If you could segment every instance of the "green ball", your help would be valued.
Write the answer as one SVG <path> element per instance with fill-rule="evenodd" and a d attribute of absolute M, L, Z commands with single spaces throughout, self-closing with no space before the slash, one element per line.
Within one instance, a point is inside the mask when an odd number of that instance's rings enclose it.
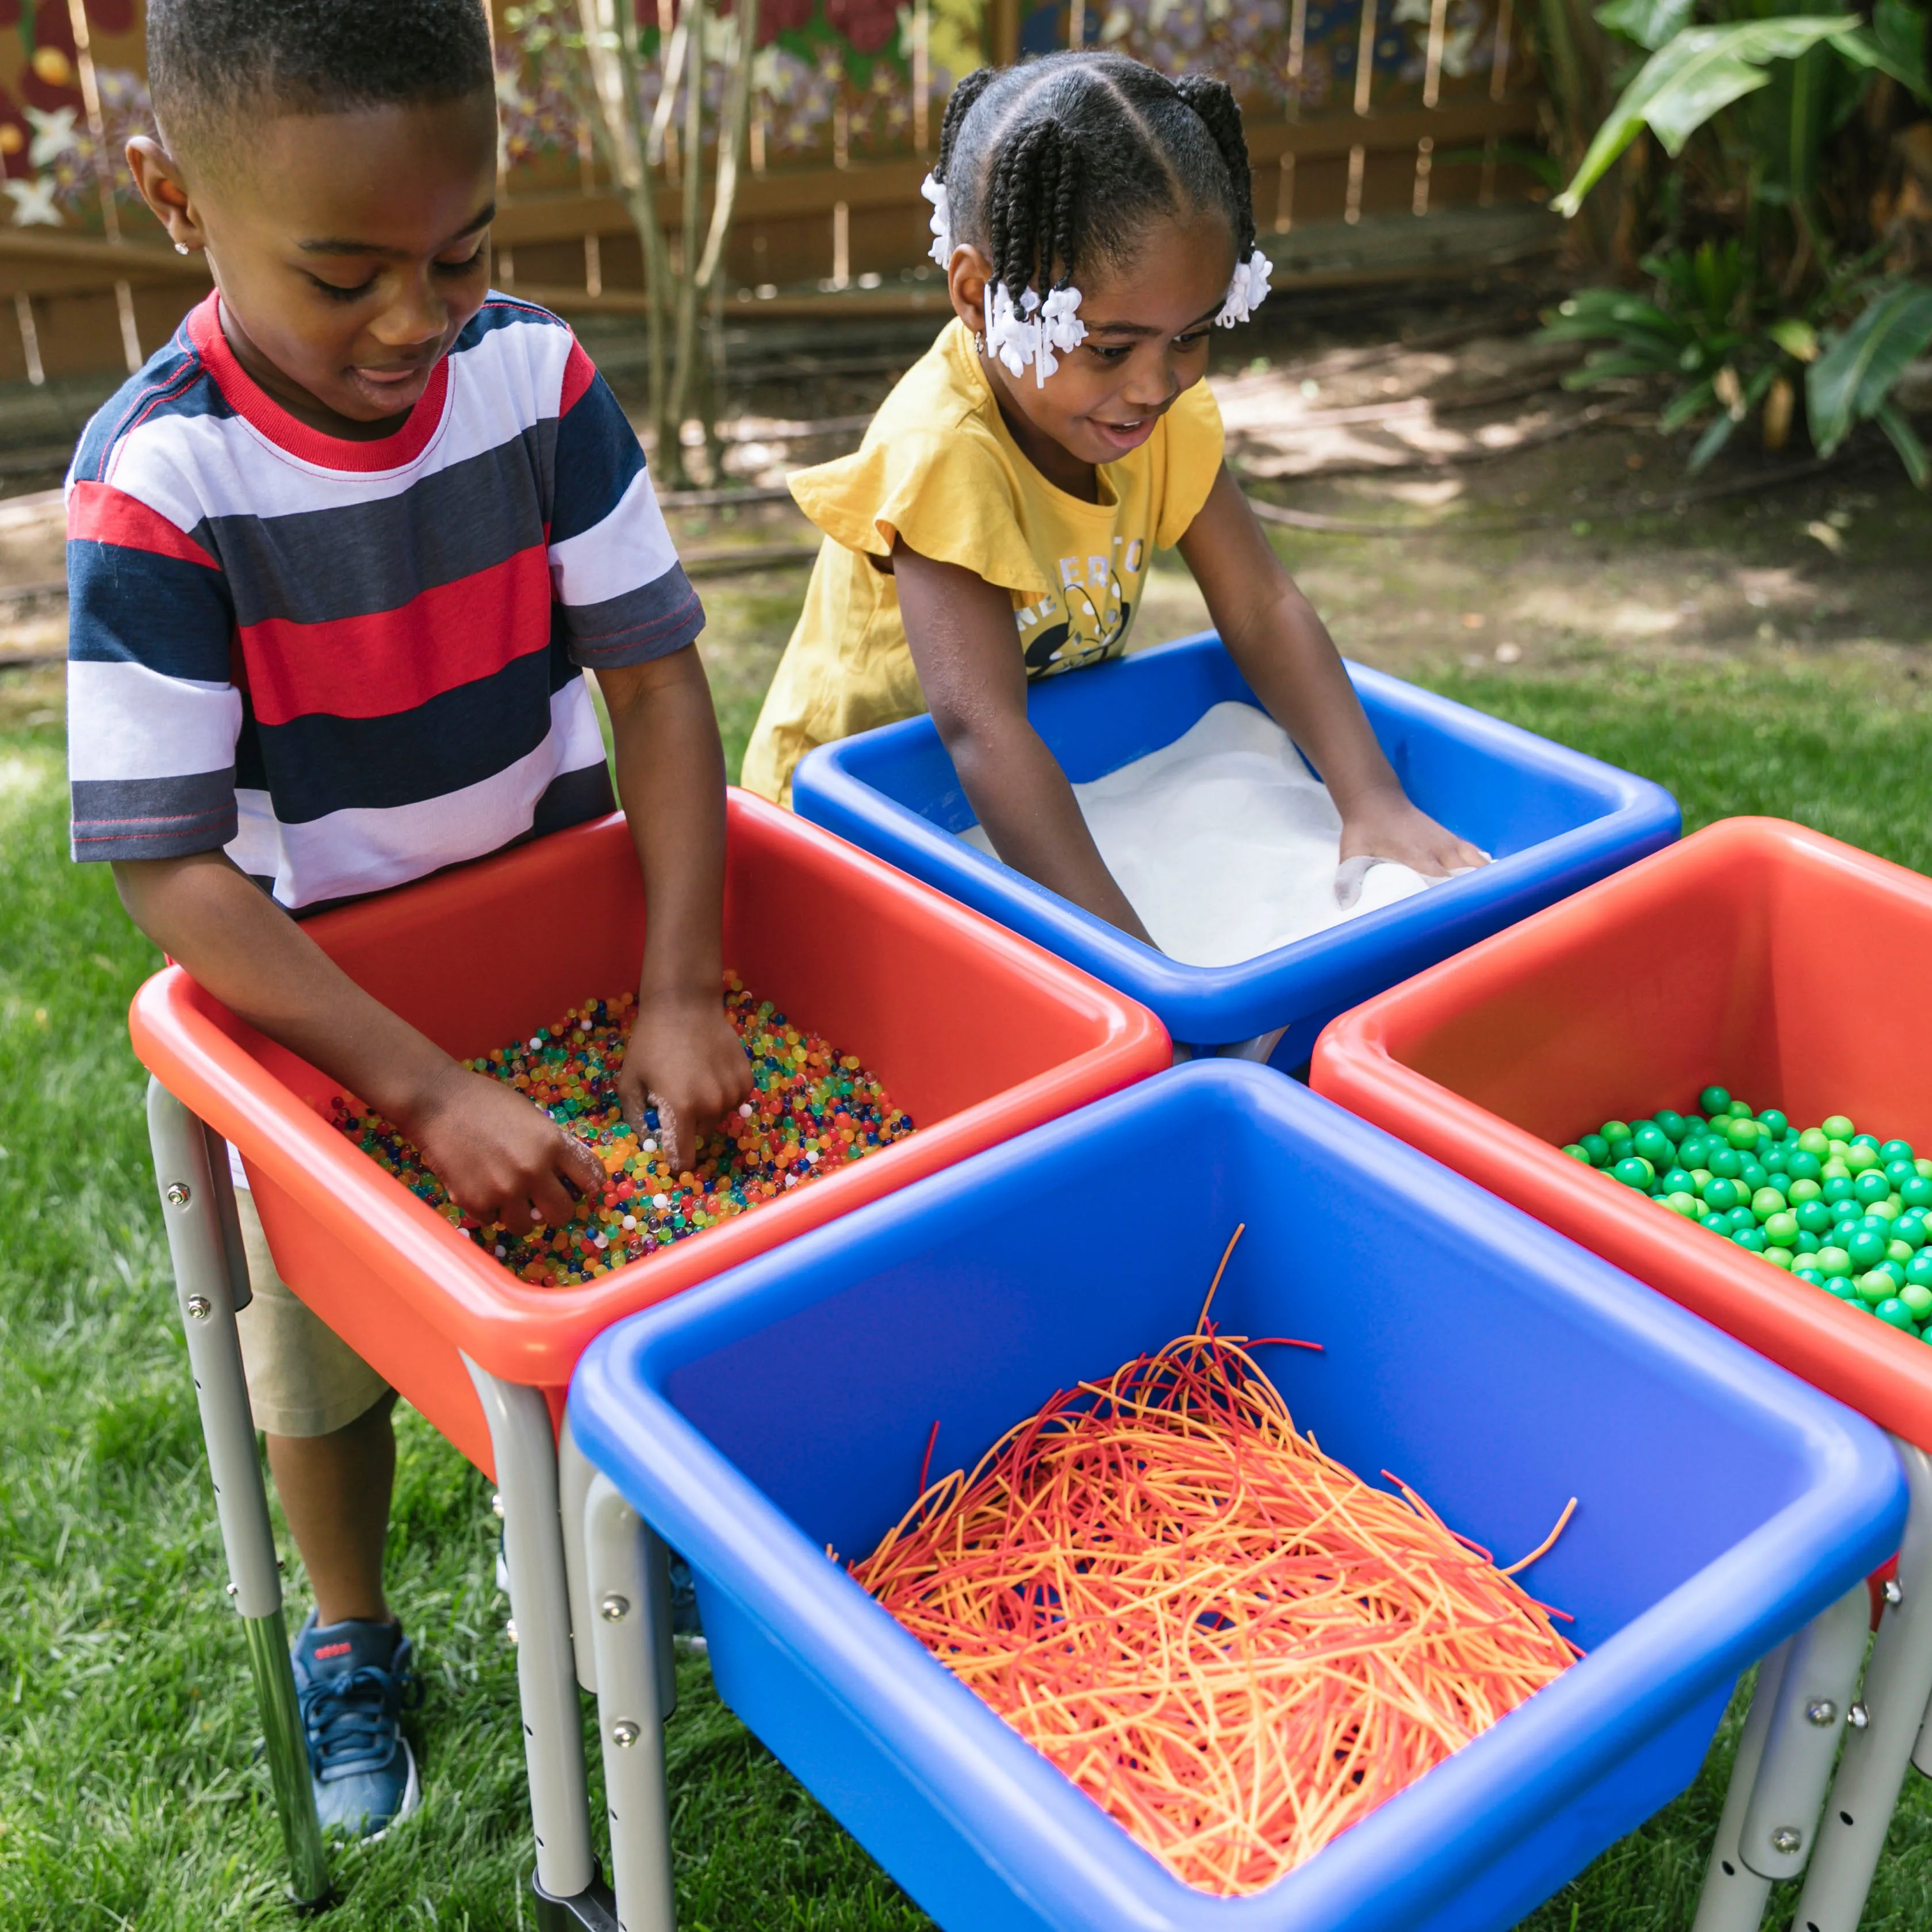
<path fill-rule="evenodd" d="M 1790 1248 L 1793 1246 L 1801 1229 L 1796 1216 L 1788 1212 L 1774 1212 L 1764 1219 L 1763 1228 L 1767 1240 L 1774 1246 Z"/>
<path fill-rule="evenodd" d="M 1820 1129 L 1814 1127 L 1803 1130 L 1797 1137 L 1798 1148 L 1812 1158 L 1821 1160 L 1828 1153 L 1830 1137 Z"/>
<path fill-rule="evenodd" d="M 1922 1247 L 1928 1240 L 1926 1222 L 1908 1210 L 1894 1225 L 1894 1237 L 1906 1242 L 1916 1250 Z"/>
<path fill-rule="evenodd" d="M 1711 1150 L 1710 1143 L 1699 1134 L 1687 1134 L 1678 1145 L 1677 1155 L 1678 1162 L 1686 1168 L 1693 1168 L 1704 1163 Z"/>
<path fill-rule="evenodd" d="M 1920 1156 L 1915 1159 L 1914 1165 L 1922 1178 L 1932 1179 L 1932 1158 Z"/>
<path fill-rule="evenodd" d="M 1826 1280 L 1811 1264 L 1810 1258 L 1800 1255 L 1794 1265 L 1793 1271 L 1795 1277 L 1812 1286 L 1822 1288 Z"/>
<path fill-rule="evenodd" d="M 1801 1230 L 1796 1240 L 1796 1248 L 1801 1256 L 1815 1256 L 1824 1244 L 1819 1235 L 1808 1231 Z"/>
<path fill-rule="evenodd" d="M 1816 1180 L 1799 1178 L 1790 1180 L 1784 1191 L 1793 1206 L 1820 1202 L 1822 1197 L 1822 1188 Z"/>
<path fill-rule="evenodd" d="M 1822 1130 L 1828 1138 L 1848 1142 L 1855 1131 L 1854 1124 L 1850 1118 L 1841 1114 L 1834 1114 L 1826 1118 L 1820 1124 Z"/>
<path fill-rule="evenodd" d="M 1870 1148 L 1855 1143 L 1849 1147 L 1844 1158 L 1846 1168 L 1856 1176 L 1862 1176 L 1879 1166 L 1878 1157 L 1875 1150 Z"/>
<path fill-rule="evenodd" d="M 1932 1181 L 1915 1173 L 1914 1177 L 1903 1182 L 1898 1189 L 1901 1198 L 1908 1207 L 1932 1208 Z"/>
<path fill-rule="evenodd" d="M 1586 1133 L 1579 1142 L 1592 1164 L 1601 1168 L 1609 1163 L 1610 1155 L 1609 1143 L 1600 1134 Z"/>
<path fill-rule="evenodd" d="M 1661 1129 L 1653 1123 L 1646 1123 L 1635 1130 L 1633 1137 L 1634 1151 L 1655 1166 L 1660 1167 L 1675 1160 L 1675 1145 Z"/>
<path fill-rule="evenodd" d="M 1872 1310 L 1880 1320 L 1895 1328 L 1916 1330 L 1916 1324 L 1910 1310 L 1903 1300 L 1895 1297 L 1889 1297 L 1880 1301 Z"/>
<path fill-rule="evenodd" d="M 1895 1196 L 1888 1197 L 1864 1205 L 1864 1212 L 1867 1218 L 1885 1222 L 1889 1226 L 1904 1211 Z"/>
<path fill-rule="evenodd" d="M 1886 1260 L 1903 1268 L 1908 1267 L 1915 1258 L 1915 1251 L 1911 1244 L 1895 1237 L 1887 1244 Z"/>
<path fill-rule="evenodd" d="M 1824 1246 L 1819 1252 L 1817 1258 L 1821 1272 L 1828 1277 L 1846 1277 L 1852 1273 L 1853 1264 L 1845 1248 L 1833 1244 Z"/>
<path fill-rule="evenodd" d="M 1747 1154 L 1742 1160 L 1738 1178 L 1751 1192 L 1772 1184 L 1768 1171 L 1752 1155 Z"/>
<path fill-rule="evenodd" d="M 1785 1196 L 1777 1188 L 1766 1184 L 1754 1190 L 1749 1202 L 1753 1214 L 1761 1221 L 1772 1215 L 1784 1212 L 1789 1205 Z"/>
<path fill-rule="evenodd" d="M 1727 1145 L 1718 1147 L 1710 1156 L 1708 1164 L 1714 1173 L 1730 1179 L 1736 1179 L 1742 1175 L 1744 1164 L 1741 1155 Z"/>
<path fill-rule="evenodd" d="M 1855 1283 L 1850 1277 L 1827 1278 L 1824 1284 L 1828 1292 L 1848 1304 L 1863 1308 L 1863 1304 L 1858 1294 Z"/>
<path fill-rule="evenodd" d="M 1562 1152 L 1582 1164 L 1592 1165 L 1591 1157 L 1587 1150 L 1580 1144 L 1571 1144 L 1564 1146 Z"/>
<path fill-rule="evenodd" d="M 1900 1159 L 1910 1162 L 1914 1159 L 1914 1150 L 1910 1143 L 1900 1138 L 1894 1138 L 1882 1142 L 1880 1148 L 1880 1159 L 1886 1162 Z"/>
<path fill-rule="evenodd" d="M 1907 1281 L 1932 1288 L 1932 1250 L 1922 1250 L 1915 1254 L 1912 1260 L 1905 1266 Z"/>
<path fill-rule="evenodd" d="M 1774 1244 L 1766 1246 L 1762 1252 L 1762 1257 L 1774 1265 L 1788 1272 L 1792 1270 L 1795 1258 L 1792 1250 Z"/>
<path fill-rule="evenodd" d="M 1721 1236 L 1728 1237 L 1731 1231 L 1728 1214 L 1719 1211 L 1711 1211 L 1700 1214 L 1699 1225 L 1708 1230 Z"/>
<path fill-rule="evenodd" d="M 1664 1193 L 1695 1192 L 1695 1182 L 1691 1174 L 1680 1167 L 1672 1166 L 1664 1174 L 1660 1184 Z"/>
<path fill-rule="evenodd" d="M 1734 1119 L 1755 1118 L 1753 1112 L 1748 1102 L 1733 1098 L 1726 1111 L 1729 1117 Z"/>
<path fill-rule="evenodd" d="M 1728 1090 L 1720 1086 L 1713 1084 L 1704 1089 L 1700 1096 L 1700 1107 L 1706 1115 L 1716 1115 L 1725 1111 L 1731 1102 Z"/>
<path fill-rule="evenodd" d="M 1822 1162 L 1816 1154 L 1800 1148 L 1788 1153 L 1786 1158 L 1786 1170 L 1793 1180 L 1818 1180 L 1822 1172 Z"/>
<path fill-rule="evenodd" d="M 1762 1253 L 1768 1245 L 1762 1230 L 1754 1228 L 1736 1230 L 1730 1238 L 1734 1244 L 1754 1253 Z"/>
<path fill-rule="evenodd" d="M 1906 1183 L 1918 1178 L 1916 1166 L 1909 1160 L 1883 1160 L 1882 1171 L 1891 1188 L 1900 1190 Z"/>
<path fill-rule="evenodd" d="M 1649 1161 L 1640 1156 L 1632 1156 L 1618 1160 L 1612 1172 L 1614 1178 L 1628 1186 L 1646 1190 L 1656 1176 Z"/>
<path fill-rule="evenodd" d="M 1915 1321 L 1922 1324 L 1932 1315 L 1932 1289 L 1917 1283 L 1909 1282 L 1900 1290 L 1899 1298 L 1912 1312 Z"/>
<path fill-rule="evenodd" d="M 1882 1174 L 1876 1171 L 1868 1170 L 1859 1173 L 1854 1183 L 1854 1197 L 1862 1203 L 1868 1204 L 1888 1199 L 1892 1187 Z"/>
<path fill-rule="evenodd" d="M 1732 1119 L 1726 1128 L 1726 1136 L 1731 1146 L 1741 1150 L 1754 1148 L 1758 1140 L 1760 1130 L 1756 1120 L 1748 1117 Z"/>
<path fill-rule="evenodd" d="M 1846 1240 L 1846 1249 L 1854 1266 L 1862 1270 L 1870 1270 L 1886 1258 L 1887 1240 L 1884 1236 L 1862 1226 Z"/>
<path fill-rule="evenodd" d="M 1840 1174 L 1827 1177 L 1820 1184 L 1822 1198 L 1828 1202 L 1836 1203 L 1850 1201 L 1855 1198 L 1855 1185 L 1848 1175 Z"/>
<path fill-rule="evenodd" d="M 1739 1203 L 1741 1195 L 1736 1184 L 1725 1177 L 1714 1174 L 1702 1190 L 1702 1198 L 1707 1208 L 1714 1212 L 1725 1212 Z"/>
<path fill-rule="evenodd" d="M 1885 1274 L 1894 1282 L 1894 1292 L 1906 1286 L 1906 1270 L 1904 1266 L 1894 1260 L 1887 1258 L 1872 1272 Z"/>
<path fill-rule="evenodd" d="M 1898 1285 L 1893 1282 L 1889 1275 L 1880 1270 L 1872 1270 L 1861 1274 L 1856 1278 L 1856 1286 L 1859 1298 L 1868 1306 L 1874 1307 L 1882 1300 L 1894 1298 Z"/>
<path fill-rule="evenodd" d="M 1696 1194 L 1685 1190 L 1672 1191 L 1664 1196 L 1664 1204 L 1674 1212 L 1688 1219 L 1700 1218 L 1702 1209 Z"/>
<path fill-rule="evenodd" d="M 1787 1118 L 1781 1111 L 1773 1108 L 1760 1111 L 1756 1117 L 1760 1124 L 1773 1138 L 1782 1138 L 1787 1132 L 1789 1124 Z"/>
<path fill-rule="evenodd" d="M 1682 1140 L 1687 1130 L 1687 1124 L 1684 1117 L 1668 1108 L 1659 1109 L 1654 1117 L 1655 1124 L 1675 1142 Z"/>
<path fill-rule="evenodd" d="M 1628 1124 L 1619 1119 L 1613 1118 L 1604 1121 L 1598 1131 L 1607 1141 L 1630 1138 L 1631 1130 Z"/>
<path fill-rule="evenodd" d="M 1881 1144 L 1876 1136 L 1868 1132 L 1856 1133 L 1851 1138 L 1851 1144 L 1867 1148 L 1876 1155 Z"/>
<path fill-rule="evenodd" d="M 1834 1224 L 1834 1218 L 1829 1208 L 1820 1200 L 1810 1199 L 1798 1204 L 1792 1211 L 1799 1228 L 1814 1234 L 1822 1234 Z"/>

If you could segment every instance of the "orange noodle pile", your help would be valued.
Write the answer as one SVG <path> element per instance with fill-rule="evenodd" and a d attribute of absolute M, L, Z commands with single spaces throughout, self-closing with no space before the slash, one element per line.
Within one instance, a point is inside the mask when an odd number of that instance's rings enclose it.
<path fill-rule="evenodd" d="M 1244 1894 L 1262 1889 L 1553 1679 L 1578 1653 L 1511 1576 L 1553 1544 L 1570 1510 L 1538 1550 L 1504 1571 L 1402 1484 L 1399 1497 L 1370 1486 L 1296 1431 L 1283 1399 L 1238 1338 L 1216 1334 L 1204 1310 L 1197 1331 L 1052 1400 L 996 1442 L 970 1474 L 957 1471 L 934 1484 L 853 1574 L 906 1628 L 1180 1880 L 1213 1894 Z"/>

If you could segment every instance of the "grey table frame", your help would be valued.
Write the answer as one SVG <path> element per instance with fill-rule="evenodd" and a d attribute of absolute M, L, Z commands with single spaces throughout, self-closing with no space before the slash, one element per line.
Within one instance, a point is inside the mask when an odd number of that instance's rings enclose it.
<path fill-rule="evenodd" d="M 624 1919 L 600 1876 L 592 1844 L 580 1690 L 597 1692 L 600 1660 L 608 1650 L 626 1708 L 649 1714 L 659 1811 L 662 1808 L 662 1725 L 674 1706 L 668 1574 L 662 1547 L 637 1525 L 628 1569 L 616 1558 L 622 1520 L 606 1509 L 602 1547 L 622 1580 L 600 1594 L 626 1605 L 615 1621 L 593 1617 L 584 1504 L 599 1479 L 565 1431 L 557 1439 L 542 1391 L 498 1378 L 465 1357 L 490 1432 L 501 1516 L 536 1853 L 533 1888 L 539 1932 L 582 1926 L 601 1932 L 669 1932 L 670 1911 Z M 262 1725 L 266 1756 L 298 1907 L 319 1910 L 332 1897 L 325 1841 L 317 1820 L 283 1613 L 280 1576 L 235 1317 L 251 1296 L 225 1142 L 156 1080 L 147 1096 L 151 1145 L 230 1580 L 226 1588 L 242 1619 Z M 650 1750 L 618 1761 L 610 1788 L 623 1794 L 622 1834 L 627 1844 L 643 1826 L 635 1767 Z M 657 1663 L 645 1698 L 628 1645 L 613 1646 L 620 1624 L 652 1630 Z M 660 1889 L 668 1886 L 668 1827 L 657 1831 Z"/>

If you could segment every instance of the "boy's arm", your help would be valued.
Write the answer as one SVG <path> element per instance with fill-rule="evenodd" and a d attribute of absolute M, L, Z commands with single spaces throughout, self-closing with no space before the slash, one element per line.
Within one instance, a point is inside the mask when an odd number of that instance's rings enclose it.
<path fill-rule="evenodd" d="M 641 1134 L 647 1095 L 658 1107 L 664 1150 L 676 1172 L 691 1166 L 701 1129 L 747 1098 L 752 1086 L 749 1062 L 722 1006 L 722 930 L 725 853 L 724 764 L 707 681 L 694 644 L 635 665 L 599 669 L 596 674 L 612 722 L 618 787 L 644 876 L 648 917 L 637 1017 L 619 1083 L 626 1117 Z"/>
<path fill-rule="evenodd" d="M 123 903 L 135 923 L 202 986 L 244 1019 L 337 1080 L 403 1129 L 460 1208 L 485 1222 L 540 1217 L 560 1226 L 574 1212 L 566 1180 L 582 1192 L 602 1187 L 604 1175 L 595 1154 L 526 1099 L 494 1078 L 472 1072 L 355 984 L 290 916 L 218 850 L 175 858 L 115 862 L 113 871 Z"/>
<path fill-rule="evenodd" d="M 1228 652 L 1270 715 L 1286 730 L 1318 770 L 1343 819 L 1341 858 L 1367 856 L 1399 861 L 1428 874 L 1483 863 L 1482 854 L 1421 812 L 1408 800 L 1375 736 L 1325 626 L 1286 572 L 1238 484 L 1224 465 L 1208 496 L 1179 544 Z"/>
<path fill-rule="evenodd" d="M 937 561 L 908 548 L 902 539 L 894 544 L 893 564 L 902 616 L 927 704 L 970 802 L 1000 859 L 1016 869 L 1150 946 L 1154 941 L 1098 852 L 1068 779 L 1028 719 L 1024 661 L 1016 643 L 1010 593 L 962 567 Z"/>

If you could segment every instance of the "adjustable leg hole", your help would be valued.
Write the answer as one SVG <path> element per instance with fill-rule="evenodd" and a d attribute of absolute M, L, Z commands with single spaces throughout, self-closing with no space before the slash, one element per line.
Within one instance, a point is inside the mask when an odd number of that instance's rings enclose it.
<path fill-rule="evenodd" d="M 1730 1861 L 1720 1861 L 1721 1869 L 1726 1877 L 1736 1876 L 1736 1868 Z"/>
<path fill-rule="evenodd" d="M 1841 1822 L 1847 1827 L 1852 1826 L 1855 1822 L 1852 1815 L 1847 1811 L 1841 1810 L 1839 1815 Z"/>

